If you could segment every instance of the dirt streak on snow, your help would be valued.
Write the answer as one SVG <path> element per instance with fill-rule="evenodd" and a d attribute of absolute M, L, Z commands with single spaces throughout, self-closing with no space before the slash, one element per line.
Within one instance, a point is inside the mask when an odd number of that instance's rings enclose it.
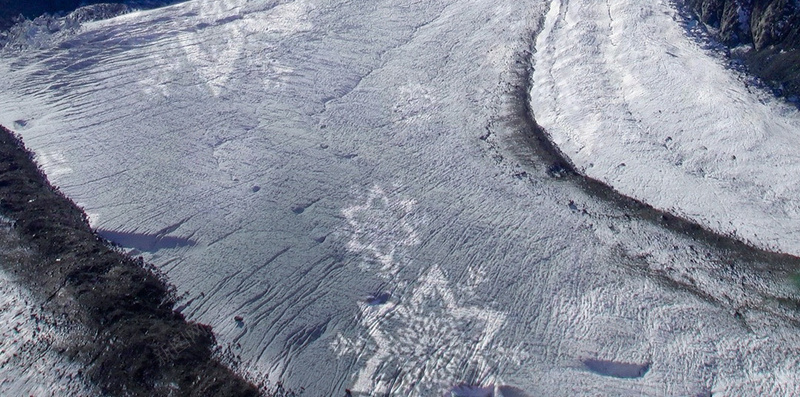
<path fill-rule="evenodd" d="M 54 325 L 51 313 L 40 310 L 41 299 L 30 292 L 4 270 L 0 270 L 0 396 L 24 396 L 67 395 L 71 396 L 90 395 L 97 392 L 81 374 L 82 366 L 57 352 L 68 346 L 72 333 L 78 334 L 83 331 L 79 329 L 68 330 Z M 0 214 L 0 268 L 12 265 L 28 254 L 20 245 L 15 233 Z"/>

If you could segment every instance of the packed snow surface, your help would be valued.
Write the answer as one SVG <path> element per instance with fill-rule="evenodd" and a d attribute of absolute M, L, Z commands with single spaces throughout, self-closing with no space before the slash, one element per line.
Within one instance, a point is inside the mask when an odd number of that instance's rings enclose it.
<path fill-rule="evenodd" d="M 581 171 L 612 186 L 623 193 L 695 221 L 707 227 L 759 246 L 797 255 L 800 251 L 800 186 L 800 115 L 795 108 L 784 104 L 748 84 L 742 76 L 728 69 L 724 60 L 710 55 L 701 42 L 686 35 L 692 30 L 691 21 L 683 23 L 673 5 L 663 1 L 565 1 L 552 1 L 543 32 L 537 38 L 532 105 L 537 121 Z"/>
<path fill-rule="evenodd" d="M 497 395 L 516 396 L 596 394 L 698 395 L 713 392 L 736 395 L 787 394 L 800 388 L 800 336 L 796 331 L 797 311 L 779 302 L 798 297 L 789 275 L 765 264 L 749 262 L 631 215 L 614 202 L 602 200 L 569 181 L 551 177 L 522 137 L 529 129 L 523 114 L 534 40 L 544 27 L 536 60 L 588 69 L 583 63 L 621 55 L 603 43 L 633 34 L 625 29 L 670 29 L 657 18 L 638 20 L 641 7 L 669 8 L 632 1 L 611 3 L 620 14 L 614 36 L 598 28 L 571 39 L 556 39 L 566 21 L 581 26 L 597 25 L 598 16 L 584 17 L 580 10 L 603 9 L 601 2 L 589 1 L 577 5 L 532 1 L 299 0 L 295 1 L 199 0 L 88 24 L 49 47 L 2 53 L 0 68 L 0 122 L 19 131 L 55 184 L 86 209 L 96 227 L 161 267 L 185 296 L 181 309 L 190 319 L 213 325 L 220 343 L 242 359 L 240 367 L 249 377 L 279 381 L 310 396 L 378 396 Z M 534 100 L 534 113 L 547 106 L 586 112 L 604 123 L 598 103 L 560 93 Z M 662 65 L 671 80 L 690 79 L 707 56 L 701 53 L 676 57 L 687 64 Z M 593 146 L 597 159 L 640 151 L 636 140 L 618 139 L 619 147 Z M 696 85 L 697 90 L 744 89 L 716 69 L 704 71 L 713 87 Z M 594 39 L 586 60 L 560 50 Z M 575 71 L 553 79 L 549 86 L 574 83 L 582 74 Z M 688 184 L 681 189 L 696 198 L 708 194 L 704 184 Z M 626 171 L 646 185 L 652 172 Z M 620 59 L 615 73 L 640 70 Z M 676 101 L 671 111 L 697 112 Z M 653 41 L 651 52 L 664 51 L 664 41 Z M 742 148 L 736 161 L 754 163 Z M 557 139 L 574 160 L 568 141 Z M 743 191 L 740 202 L 756 207 Z"/>

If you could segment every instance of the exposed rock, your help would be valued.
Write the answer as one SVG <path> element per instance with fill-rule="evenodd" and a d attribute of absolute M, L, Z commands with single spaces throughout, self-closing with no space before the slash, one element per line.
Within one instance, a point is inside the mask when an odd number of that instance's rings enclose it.
<path fill-rule="evenodd" d="M 687 0 L 686 3 L 690 8 L 703 23 L 718 29 L 718 36 L 721 41 L 729 45 L 752 44 L 757 51 L 772 45 L 797 46 L 798 28 L 797 20 L 798 16 L 797 2 L 790 0 Z"/>
<path fill-rule="evenodd" d="M 717 38 L 727 46 L 752 45 L 752 50 L 733 54 L 743 61 L 751 73 L 769 83 L 775 89 L 776 94 L 790 97 L 800 95 L 800 74 L 798 66 L 800 58 L 800 1 L 794 0 L 686 0 L 686 4 L 703 23 L 717 29 Z"/>
<path fill-rule="evenodd" d="M 33 161 L 33 155 L 12 132 L 0 126 L 0 211 L 3 224 L 12 225 L 20 240 L 21 250 L 29 253 L 30 259 L 19 263 L 2 263 L 4 270 L 10 272 L 35 293 L 42 302 L 41 309 L 67 320 L 77 328 L 86 329 L 85 333 L 70 338 L 71 344 L 58 353 L 86 368 L 85 375 L 104 395 L 181 396 L 258 396 L 260 390 L 223 365 L 214 355 L 215 339 L 210 327 L 188 321 L 174 310 L 176 300 L 173 290 L 155 268 L 117 251 L 90 228 L 85 213 L 49 183 L 43 173 Z"/>
<path fill-rule="evenodd" d="M 80 22 L 102 19 L 116 16 L 125 11 L 130 7 L 144 9 L 153 8 L 177 2 L 181 0 L 46 0 L 0 0 L 0 31 L 6 30 L 16 24 L 25 20 L 32 20 L 44 15 L 55 16 L 63 16 L 71 13 L 72 18 Z"/>

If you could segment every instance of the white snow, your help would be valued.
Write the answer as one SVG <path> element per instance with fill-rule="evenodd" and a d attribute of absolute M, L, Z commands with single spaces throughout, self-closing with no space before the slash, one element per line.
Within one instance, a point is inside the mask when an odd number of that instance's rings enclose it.
<path fill-rule="evenodd" d="M 785 271 L 747 262 L 635 218 L 566 181 L 551 179 L 521 139 L 518 87 L 523 86 L 532 41 L 541 28 L 548 5 L 545 1 L 298 0 L 294 1 L 198 0 L 90 24 L 54 47 L 1 55 L 0 124 L 25 120 L 17 130 L 42 159 L 53 182 L 92 213 L 95 227 L 122 233 L 190 239 L 196 243 L 145 252 L 187 296 L 183 311 L 191 319 L 212 325 L 221 343 L 240 356 L 248 376 L 282 382 L 290 388 L 305 387 L 307 395 L 342 396 L 347 387 L 357 395 L 431 396 L 494 390 L 535 395 L 617 394 L 694 395 L 720 390 L 730 394 L 787 393 L 798 388 L 800 340 L 795 328 L 798 314 L 777 300 L 799 298 Z M 619 379 L 591 372 L 582 362 L 591 359 L 651 366 L 642 378 Z M 550 47 L 554 63 L 582 64 Z M 549 36 L 564 31 L 549 17 Z M 599 159 L 608 152 L 600 144 L 591 148 Z M 594 41 L 608 40 L 598 31 Z"/>
<path fill-rule="evenodd" d="M 707 53 L 695 39 L 688 37 L 672 4 L 664 1 L 638 2 L 623 0 L 574 2 L 557 0 L 552 2 L 543 33 L 537 38 L 532 105 L 537 121 L 582 172 L 608 184 L 624 194 L 685 217 L 712 229 L 762 247 L 800 255 L 800 188 L 796 177 L 800 172 L 800 113 L 748 85 L 741 76 L 726 68 L 724 61 Z"/>

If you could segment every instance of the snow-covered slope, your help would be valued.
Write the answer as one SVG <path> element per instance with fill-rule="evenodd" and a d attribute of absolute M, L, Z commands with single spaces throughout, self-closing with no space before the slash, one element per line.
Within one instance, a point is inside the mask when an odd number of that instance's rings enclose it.
<path fill-rule="evenodd" d="M 543 1 L 292 1 L 198 0 L 90 24 L 50 48 L 3 54 L 0 64 L 0 122 L 19 130 L 55 184 L 86 208 L 95 226 L 157 263 L 186 297 L 183 310 L 190 318 L 213 325 L 221 343 L 241 357 L 243 370 L 315 396 L 370 395 L 425 396 L 493 391 L 507 396 L 598 394 L 696 395 L 716 390 L 732 394 L 787 393 L 798 388 L 800 337 L 796 332 L 797 312 L 779 302 L 798 296 L 785 268 L 674 234 L 566 181 L 548 177 L 545 165 L 525 146 L 519 87 L 526 87 L 531 47 L 549 5 Z"/>
<path fill-rule="evenodd" d="M 673 6 L 667 2 L 595 1 L 574 2 L 557 0 L 552 2 L 544 31 L 537 39 L 532 107 L 538 122 L 582 172 L 609 184 L 623 193 L 756 245 L 800 255 L 800 186 L 796 182 L 800 169 L 800 113 L 750 86 L 740 75 L 725 68 L 725 62 L 708 54 L 700 43 L 688 37 Z"/>

